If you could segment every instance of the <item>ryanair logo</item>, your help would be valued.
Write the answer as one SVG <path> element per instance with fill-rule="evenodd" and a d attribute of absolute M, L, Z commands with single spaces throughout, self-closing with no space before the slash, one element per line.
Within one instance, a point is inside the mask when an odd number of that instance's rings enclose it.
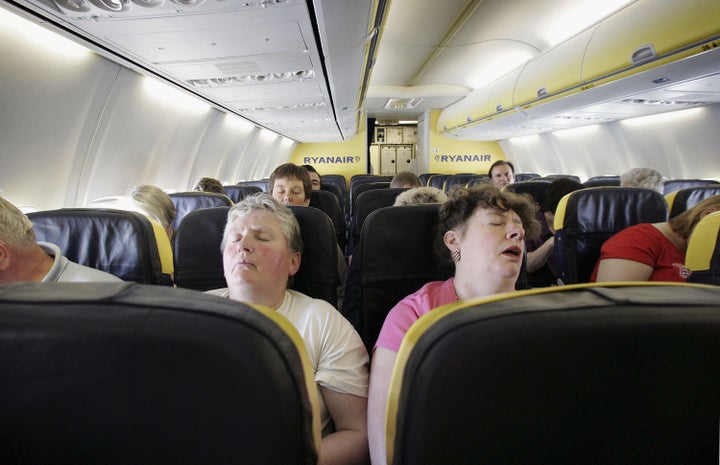
<path fill-rule="evenodd" d="M 357 163 L 361 160 L 359 156 L 321 156 L 317 157 L 303 157 L 303 164 L 348 164 Z"/>
<path fill-rule="evenodd" d="M 485 154 L 481 155 L 435 155 L 434 159 L 436 162 L 445 163 L 456 163 L 479 162 L 490 162 L 492 157 L 490 154 Z"/>

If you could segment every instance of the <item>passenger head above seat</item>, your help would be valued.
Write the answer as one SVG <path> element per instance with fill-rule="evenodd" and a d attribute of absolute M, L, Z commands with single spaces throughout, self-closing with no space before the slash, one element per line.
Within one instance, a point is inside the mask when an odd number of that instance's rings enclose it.
<path fill-rule="evenodd" d="M 292 163 L 287 163 L 277 167 L 270 176 L 269 181 L 269 193 L 280 203 L 286 205 L 290 205 L 309 206 L 312 189 L 312 184 L 309 173 L 307 169 Z"/>

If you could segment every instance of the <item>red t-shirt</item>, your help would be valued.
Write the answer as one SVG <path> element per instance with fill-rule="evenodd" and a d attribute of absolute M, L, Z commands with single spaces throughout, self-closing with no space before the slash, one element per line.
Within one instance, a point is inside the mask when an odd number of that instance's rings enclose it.
<path fill-rule="evenodd" d="M 665 281 L 686 282 L 690 272 L 684 266 L 685 254 L 676 247 L 672 242 L 650 223 L 642 223 L 627 228 L 614 235 L 602 245 L 600 257 L 590 278 L 591 282 L 595 282 L 600 261 L 604 259 L 624 259 L 646 264 L 654 269 L 648 281 Z"/>

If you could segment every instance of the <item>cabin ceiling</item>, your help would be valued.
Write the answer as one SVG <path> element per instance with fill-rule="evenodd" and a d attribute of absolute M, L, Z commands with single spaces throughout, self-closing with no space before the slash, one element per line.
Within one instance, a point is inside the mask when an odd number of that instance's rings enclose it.
<path fill-rule="evenodd" d="M 362 100 L 368 84 L 370 57 L 374 55 L 378 26 L 386 0 L 15 0 L 11 4 L 52 27 L 88 41 L 92 48 L 110 58 L 143 73 L 158 76 L 201 96 L 216 106 L 237 114 L 256 124 L 301 142 L 340 141 L 356 136 L 364 117 Z"/>
<path fill-rule="evenodd" d="M 68 33 L 89 40 L 96 50 L 141 72 L 160 76 L 206 99 L 214 105 L 299 142 L 323 142 L 347 140 L 356 135 L 366 116 L 382 120 L 416 120 L 429 109 L 445 109 L 620 9 L 643 0 L 399 0 L 5 0 L 22 11 Z M 646 95 L 636 92 L 632 102 L 607 99 L 594 102 L 592 119 L 602 121 L 605 110 L 616 115 L 639 115 L 654 112 L 637 102 L 662 99 L 658 92 Z M 715 77 L 700 85 L 705 103 L 720 102 Z M 495 133 L 468 133 L 469 137 L 502 139 L 513 135 L 514 127 Z M 576 122 L 566 118 L 567 125 L 583 124 L 581 109 Z"/>

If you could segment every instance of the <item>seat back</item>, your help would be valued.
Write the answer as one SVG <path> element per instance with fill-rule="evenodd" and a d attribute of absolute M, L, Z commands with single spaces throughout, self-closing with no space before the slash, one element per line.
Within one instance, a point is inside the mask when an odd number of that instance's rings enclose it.
<path fill-rule="evenodd" d="M 506 185 L 506 188 L 516 193 L 523 194 L 528 194 L 540 205 L 542 204 L 546 190 L 551 183 L 551 180 L 529 180 L 525 181 L 519 181 Z"/>
<path fill-rule="evenodd" d="M 293 278 L 292 288 L 309 296 L 329 302 L 333 307 L 337 307 L 337 290 L 340 280 L 338 273 L 338 246 L 336 240 L 336 234 L 331 219 L 321 210 L 311 207 L 289 206 L 295 215 L 300 225 L 304 247 L 302 255 L 300 268 Z"/>
<path fill-rule="evenodd" d="M 257 180 L 240 181 L 235 184 L 241 186 L 254 186 L 260 188 L 264 192 L 269 192 L 269 179 L 261 179 Z"/>
<path fill-rule="evenodd" d="M 464 186 L 468 185 L 472 181 L 478 179 L 482 179 L 482 175 L 470 173 L 460 173 L 458 174 L 454 174 L 445 179 L 442 188 L 443 192 L 448 192 L 453 187 L 457 185 Z"/>
<path fill-rule="evenodd" d="M 331 219 L 336 235 L 336 242 L 343 251 L 346 245 L 346 229 L 345 216 L 337 196 L 330 191 L 318 190 L 312 192 L 309 206 L 316 208 L 324 212 Z"/>
<path fill-rule="evenodd" d="M 331 192 L 340 194 L 340 203 L 344 210 L 346 211 L 348 187 L 346 177 L 340 174 L 329 174 L 320 176 L 322 188 L 328 188 Z"/>
<path fill-rule="evenodd" d="M 175 279 L 177 286 L 200 290 L 208 290 L 227 286 L 224 276 L 221 244 L 229 207 L 217 207 L 197 210 L 188 215 L 176 232 L 174 241 Z M 337 287 L 339 280 L 337 273 L 337 248 L 334 229 L 330 220 L 322 211 L 311 207 L 290 206 L 300 225 L 304 247 L 300 268 L 293 281 L 293 288 L 312 297 L 325 300 L 337 306 Z"/>
<path fill-rule="evenodd" d="M 127 283 L 22 283 L 0 288 L 0 362 L 3 366 L 0 387 L 0 461 L 7 463 L 197 464 L 201 463 L 316 464 L 319 430 L 312 425 L 318 414 L 312 368 L 299 335 L 289 322 L 268 309 L 256 309 L 241 303 L 187 290 Z"/>
<path fill-rule="evenodd" d="M 247 196 L 255 193 L 262 192 L 262 188 L 255 186 L 246 186 L 232 185 L 223 186 L 226 194 L 234 203 L 236 203 L 242 200 Z"/>
<path fill-rule="evenodd" d="M 720 409 L 720 288 L 676 283 L 638 283 L 615 287 L 565 286 L 507 294 L 469 303 L 452 304 L 432 311 L 409 329 L 398 354 L 390 390 L 387 418 L 388 462 L 395 465 L 458 464 L 710 464 L 718 461 L 718 424 Z"/>
<path fill-rule="evenodd" d="M 554 227 L 556 230 L 554 252 L 557 260 L 558 278 L 565 284 L 588 282 L 594 267 L 600 255 L 600 249 L 605 240 L 625 228 L 640 223 L 651 223 L 667 221 L 667 206 L 662 195 L 650 189 L 627 187 L 597 187 L 578 190 L 569 194 L 562 198 L 556 210 Z"/>
<path fill-rule="evenodd" d="M 56 210 L 34 212 L 27 215 L 32 223 L 37 240 L 56 244 L 66 258 L 74 262 L 110 273 L 126 281 L 132 281 L 145 284 L 169 284 L 169 278 L 163 275 L 163 269 L 155 234 L 151 221 L 140 213 L 122 210 L 78 208 L 65 208 Z"/>
<path fill-rule="evenodd" d="M 614 186 L 620 186 L 621 184 L 620 176 L 616 175 L 607 175 L 605 176 L 598 176 L 592 177 L 587 180 L 582 184 L 586 187 Z"/>
<path fill-rule="evenodd" d="M 222 238 L 230 207 L 224 206 L 196 210 L 189 212 L 175 232 L 173 244 L 173 251 L 175 274 L 175 282 L 178 287 L 194 289 L 203 291 L 226 287 L 221 246 Z"/>
<path fill-rule="evenodd" d="M 452 175 L 448 174 L 437 174 L 429 177 L 427 181 L 428 186 L 437 188 L 442 190 L 446 179 L 447 179 Z"/>
<path fill-rule="evenodd" d="M 428 185 L 428 179 L 432 176 L 440 173 L 422 173 L 418 175 L 418 177 L 424 187 Z"/>
<path fill-rule="evenodd" d="M 228 196 L 221 194 L 206 192 L 194 192 L 181 192 L 169 194 L 177 212 L 176 217 L 173 223 L 173 228 L 177 229 L 185 216 L 190 212 L 202 208 L 207 208 L 225 206 L 232 206 L 233 202 Z"/>
<path fill-rule="evenodd" d="M 665 198 L 669 208 L 669 217 L 673 218 L 686 210 L 692 208 L 706 198 L 716 195 L 720 195 L 720 184 L 710 184 L 685 188 L 666 194 Z"/>
<path fill-rule="evenodd" d="M 363 223 L 369 214 L 380 208 L 394 205 L 397 195 L 409 189 L 403 188 L 387 188 L 371 189 L 360 193 L 356 199 L 355 212 L 350 224 L 350 236 L 347 251 L 348 255 L 352 255 L 360 239 L 360 235 Z"/>
<path fill-rule="evenodd" d="M 368 349 L 372 349 L 387 314 L 402 298 L 416 291 L 429 281 L 443 280 L 452 276 L 452 270 L 444 270 L 434 248 L 438 217 L 439 204 L 417 204 L 419 205 L 393 206 L 379 209 L 368 215 L 363 225 L 359 246 L 352 260 L 359 260 L 360 301 L 359 318 L 359 332 Z"/>
<path fill-rule="evenodd" d="M 350 203 L 349 218 L 348 224 L 352 222 L 353 218 L 356 214 L 357 199 L 359 195 L 367 191 L 378 189 L 388 189 L 390 185 L 390 181 L 381 181 L 377 182 L 369 182 L 361 183 L 353 187 L 350 197 L 351 205 Z"/>
<path fill-rule="evenodd" d="M 515 180 L 518 181 L 523 181 L 541 177 L 540 174 L 536 173 L 528 172 L 524 172 L 526 173 L 516 173 L 515 176 Z"/>
<path fill-rule="evenodd" d="M 686 188 L 707 185 L 718 184 L 719 182 L 714 180 L 700 179 L 671 179 L 665 181 L 663 185 L 663 194 L 667 194 Z"/>
<path fill-rule="evenodd" d="M 693 230 L 688 242 L 685 265 L 687 269 L 691 271 L 688 281 L 690 282 L 720 285 L 720 213 L 715 213 L 707 215 L 704 219 L 700 220 Z"/>
<path fill-rule="evenodd" d="M 571 174 L 548 174 L 540 178 L 535 178 L 537 179 L 541 179 L 552 180 L 550 181 L 560 178 L 566 178 L 571 179 L 575 181 L 580 182 L 580 180 L 579 176 Z"/>

